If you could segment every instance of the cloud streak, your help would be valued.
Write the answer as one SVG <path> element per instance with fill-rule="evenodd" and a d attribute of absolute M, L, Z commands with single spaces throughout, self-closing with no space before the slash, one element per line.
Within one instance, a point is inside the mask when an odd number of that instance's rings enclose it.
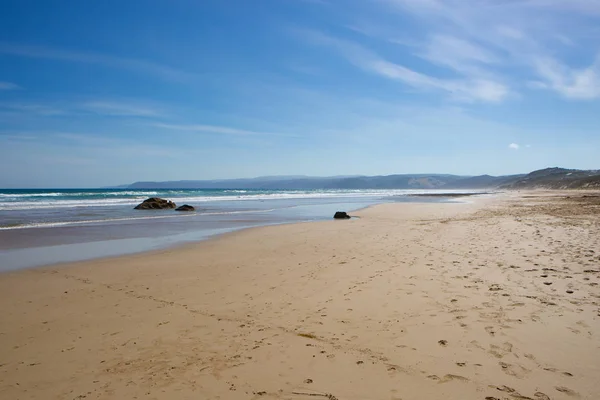
<path fill-rule="evenodd" d="M 549 90 L 568 100 L 594 100 L 600 98 L 600 54 L 595 54 L 599 49 L 595 41 L 598 33 L 595 27 L 600 23 L 600 0 L 526 0 L 505 2 L 472 0 L 383 0 L 389 9 L 412 17 L 425 33 L 417 40 L 419 48 L 425 48 L 416 54 L 435 64 L 444 66 L 454 71 L 477 77 L 487 77 L 494 80 L 511 80 L 510 87 L 531 88 Z M 567 50 L 571 51 L 574 46 L 578 48 L 577 66 L 573 63 Z M 587 65 L 580 63 L 585 59 L 590 60 Z"/>
<path fill-rule="evenodd" d="M 186 81 L 192 79 L 195 75 L 171 67 L 145 60 L 122 57 L 92 52 L 83 52 L 51 47 L 26 45 L 0 42 L 0 54 L 24 57 L 90 64 L 103 66 L 111 68 L 127 70 L 137 73 L 141 73 L 154 76 L 171 81 Z"/>
<path fill-rule="evenodd" d="M 155 123 L 150 125 L 159 128 L 171 130 L 204 133 L 229 135 L 244 136 L 272 136 L 291 137 L 295 137 L 295 135 L 256 131 L 213 125 L 191 124 L 179 124 L 159 123 Z"/>
<path fill-rule="evenodd" d="M 551 90 L 556 92 L 567 98 L 572 99 L 590 100 L 600 98 L 600 57 L 598 57 L 595 63 L 587 68 L 577 69 L 570 68 L 552 58 L 538 58 L 535 62 L 535 67 L 542 81 L 534 82 L 534 87 Z"/>
<path fill-rule="evenodd" d="M 124 117 L 151 118 L 163 118 L 168 116 L 167 112 L 163 111 L 164 105 L 159 109 L 154 106 L 148 105 L 143 102 L 130 101 L 101 100 L 100 99 L 86 101 L 74 100 L 50 103 L 49 104 L 29 103 L 0 103 L 0 113 L 12 115 L 19 115 L 25 117 L 48 117 L 65 115 L 76 116 Z"/>
<path fill-rule="evenodd" d="M 30 103 L 0 103 L 0 112 L 12 114 L 36 115 L 39 116 L 57 116 L 66 114 L 66 111 L 64 109 L 42 104 Z"/>
<path fill-rule="evenodd" d="M 16 90 L 21 88 L 19 86 L 15 84 L 10 82 L 0 81 L 0 90 Z"/>
<path fill-rule="evenodd" d="M 119 116 L 142 117 L 161 117 L 165 115 L 164 111 L 157 110 L 151 107 L 128 103 L 108 101 L 91 101 L 83 104 L 82 108 L 86 110 L 100 115 L 121 117 Z"/>
<path fill-rule="evenodd" d="M 314 31 L 301 31 L 300 33 L 303 38 L 314 44 L 330 47 L 349 62 L 357 67 L 385 78 L 401 82 L 414 88 L 429 91 L 441 91 L 457 100 L 471 102 L 500 102 L 509 95 L 509 89 L 500 82 L 483 77 L 473 76 L 462 79 L 447 79 L 439 78 L 413 70 L 403 65 L 392 62 L 365 48 L 356 43 L 336 38 Z M 484 52 L 477 53 L 475 47 L 465 48 L 461 57 L 468 58 L 484 58 Z"/>

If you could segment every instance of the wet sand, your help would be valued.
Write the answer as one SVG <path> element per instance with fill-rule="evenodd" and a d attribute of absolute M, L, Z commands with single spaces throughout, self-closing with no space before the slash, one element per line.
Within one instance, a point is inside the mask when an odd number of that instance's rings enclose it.
<path fill-rule="evenodd" d="M 469 203 L 386 204 L 353 213 L 361 217 L 347 221 L 331 221 L 258 228 L 175 249 L 53 267 L 0 274 L 0 399 L 396 399 L 480 399 L 600 399 L 600 198 L 588 193 L 534 192 L 468 198 Z"/>

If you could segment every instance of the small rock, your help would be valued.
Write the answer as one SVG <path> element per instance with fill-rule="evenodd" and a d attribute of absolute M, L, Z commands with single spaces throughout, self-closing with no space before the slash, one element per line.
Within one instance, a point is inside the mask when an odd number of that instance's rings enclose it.
<path fill-rule="evenodd" d="M 341 211 L 337 211 L 334 215 L 333 219 L 350 219 L 351 217 L 345 212 Z"/>
<path fill-rule="evenodd" d="M 181 211 L 188 212 L 195 211 L 195 208 L 192 206 L 185 204 L 175 209 L 175 211 Z"/>
<path fill-rule="evenodd" d="M 173 202 L 168 200 L 152 197 L 154 198 L 149 198 L 145 200 L 133 209 L 140 210 L 144 210 L 165 209 L 172 209 L 176 208 L 176 204 Z"/>

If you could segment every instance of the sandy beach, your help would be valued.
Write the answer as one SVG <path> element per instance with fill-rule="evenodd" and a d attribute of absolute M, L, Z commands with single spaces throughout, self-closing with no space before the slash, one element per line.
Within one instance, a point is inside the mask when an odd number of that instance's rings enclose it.
<path fill-rule="evenodd" d="M 382 204 L 357 212 L 352 220 L 305 223 L 251 229 L 184 247 L 150 253 L 0 274 L 0 399 L 258 399 L 331 400 L 390 399 L 399 400 L 600 399 L 600 199 L 598 193 L 575 191 L 571 192 L 516 192 L 471 198 L 455 203 Z"/>

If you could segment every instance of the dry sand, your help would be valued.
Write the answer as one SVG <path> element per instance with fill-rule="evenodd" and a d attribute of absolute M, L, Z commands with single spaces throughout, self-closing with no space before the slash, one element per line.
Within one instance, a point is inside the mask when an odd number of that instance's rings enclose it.
<path fill-rule="evenodd" d="M 258 228 L 178 249 L 0 275 L 0 399 L 357 399 L 479 399 L 600 399 L 600 197 L 582 197 L 582 191 L 563 196 L 553 193 L 509 194 L 473 199 L 469 204 L 387 204 L 360 211 L 361 219 Z"/>

